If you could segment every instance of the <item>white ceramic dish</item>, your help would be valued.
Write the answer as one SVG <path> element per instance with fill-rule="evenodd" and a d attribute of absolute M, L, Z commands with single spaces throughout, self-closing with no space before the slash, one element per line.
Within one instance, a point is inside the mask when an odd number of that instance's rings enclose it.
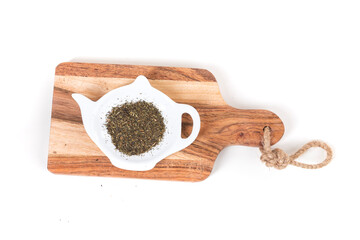
<path fill-rule="evenodd" d="M 113 165 L 126 170 L 143 171 L 152 169 L 159 161 L 168 156 L 189 146 L 196 138 L 200 130 L 200 116 L 194 107 L 184 104 L 178 104 L 172 100 L 165 94 L 152 87 L 145 76 L 139 76 L 133 83 L 113 90 L 101 97 L 98 101 L 94 102 L 80 94 L 75 93 L 71 95 L 80 107 L 84 127 L 87 133 L 92 140 L 110 160 Z M 117 150 L 112 143 L 111 138 L 105 127 L 106 115 L 113 107 L 130 101 L 138 101 L 142 100 L 153 103 L 161 112 L 164 118 L 166 129 L 163 139 L 159 144 L 149 151 L 140 155 L 130 156 L 124 154 Z M 191 135 L 184 140 L 181 136 L 181 127 L 182 115 L 187 112 L 192 118 L 193 122 L 193 127 Z"/>

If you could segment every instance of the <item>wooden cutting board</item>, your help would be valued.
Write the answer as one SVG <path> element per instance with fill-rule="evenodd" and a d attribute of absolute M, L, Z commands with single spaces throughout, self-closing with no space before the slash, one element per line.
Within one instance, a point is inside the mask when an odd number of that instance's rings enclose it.
<path fill-rule="evenodd" d="M 201 181 L 209 176 L 219 152 L 225 147 L 231 145 L 260 146 L 262 133 L 265 126 L 270 126 L 272 130 L 272 144 L 276 143 L 282 136 L 284 132 L 284 125 L 277 115 L 269 111 L 263 110 L 248 110 L 236 109 L 226 104 L 221 95 L 215 78 L 209 71 L 202 69 L 148 66 L 77 63 L 67 62 L 56 66 L 51 122 L 48 162 L 49 171 L 60 174 L 138 178 L 186 181 Z M 151 85 L 166 94 L 176 102 L 189 104 L 196 108 L 200 115 L 201 121 L 201 129 L 197 138 L 189 147 L 166 158 L 159 162 L 154 169 L 147 171 L 130 171 L 117 168 L 112 165 L 109 160 L 98 148 L 87 135 L 83 126 L 79 107 L 71 97 L 71 93 L 80 93 L 95 101 L 111 90 L 131 83 L 139 75 L 145 75 L 150 81 Z M 188 135 L 192 128 L 192 120 L 188 117 L 183 117 L 183 135 Z"/>

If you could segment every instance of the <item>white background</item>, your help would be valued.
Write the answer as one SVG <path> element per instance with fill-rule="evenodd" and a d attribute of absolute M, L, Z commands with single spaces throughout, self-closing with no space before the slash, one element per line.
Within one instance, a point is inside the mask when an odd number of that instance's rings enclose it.
<path fill-rule="evenodd" d="M 359 140 L 360 128 L 359 124 L 360 36 L 360 6 L 358 1 L 223 1 L 215 3 L 204 1 L 55 1 L 0 1 L 0 77 L 1 81 L 0 106 L 1 111 L 0 126 L 1 165 L 0 182 L 0 239 L 271 239 L 359 239 L 360 198 L 359 193 L 360 173 Z M 50 174 L 46 168 L 54 71 L 57 64 L 65 61 L 73 61 L 205 68 L 212 72 L 218 80 L 223 97 L 230 105 L 240 108 L 264 108 L 276 112 L 282 119 L 286 128 L 285 136 L 276 146 L 292 153 L 308 140 L 321 139 L 329 143 L 334 149 L 335 157 L 331 164 L 321 170 L 306 170 L 290 166 L 284 170 L 270 169 L 260 162 L 258 149 L 238 146 L 228 147 L 220 153 L 210 177 L 203 182 L 193 183 L 113 178 L 67 176 Z M 312 150 L 300 160 L 311 163 L 320 162 L 325 154 L 320 150 Z"/>

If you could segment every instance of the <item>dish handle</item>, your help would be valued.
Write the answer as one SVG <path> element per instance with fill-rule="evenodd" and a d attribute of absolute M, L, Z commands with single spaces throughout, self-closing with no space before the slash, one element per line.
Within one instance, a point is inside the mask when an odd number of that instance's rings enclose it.
<path fill-rule="evenodd" d="M 201 125 L 200 116 L 198 112 L 195 108 L 190 105 L 184 104 L 178 104 L 179 111 L 180 115 L 180 125 L 182 120 L 182 116 L 185 112 L 191 116 L 193 123 L 192 131 L 190 135 L 186 138 L 182 138 L 181 135 L 181 130 L 179 135 L 178 137 L 180 139 L 178 140 L 179 144 L 178 146 L 179 150 L 186 148 L 188 146 L 195 140 L 199 133 Z"/>

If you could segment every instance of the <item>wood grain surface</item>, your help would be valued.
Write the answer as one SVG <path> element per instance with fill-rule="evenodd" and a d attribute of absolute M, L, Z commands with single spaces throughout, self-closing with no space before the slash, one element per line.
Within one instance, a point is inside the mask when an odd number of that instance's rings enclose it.
<path fill-rule="evenodd" d="M 139 178 L 168 180 L 191 181 L 198 181 L 203 180 L 209 176 L 219 152 L 225 147 L 231 145 L 241 145 L 257 147 L 261 144 L 261 135 L 265 126 L 270 126 L 272 130 L 272 144 L 276 143 L 282 136 L 284 132 L 284 125 L 277 115 L 269 111 L 263 110 L 248 110 L 236 109 L 226 104 L 221 95 L 215 78 L 209 71 L 201 69 L 166 67 L 83 63 L 62 63 L 56 67 L 51 122 L 48 163 L 49 171 L 59 174 Z M 131 83 L 139 75 L 144 75 L 149 79 L 152 86 L 165 93 L 176 102 L 189 104 L 195 107 L 200 114 L 201 122 L 201 130 L 196 140 L 187 148 L 171 155 L 157 164 L 154 169 L 147 171 L 130 171 L 117 168 L 112 165 L 109 160 L 88 137 L 83 126 L 79 107 L 71 97 L 71 93 L 80 93 L 95 101 L 111 90 Z M 191 118 L 184 116 L 182 126 L 185 135 L 191 132 L 192 124 Z"/>

